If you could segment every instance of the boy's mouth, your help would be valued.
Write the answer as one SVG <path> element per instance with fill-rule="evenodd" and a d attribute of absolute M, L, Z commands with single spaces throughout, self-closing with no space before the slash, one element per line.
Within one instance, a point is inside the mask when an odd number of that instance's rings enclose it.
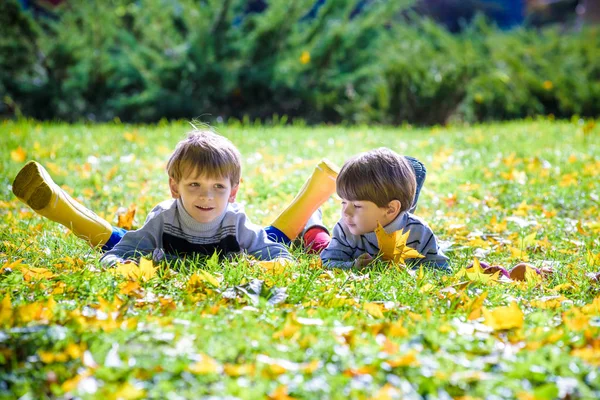
<path fill-rule="evenodd" d="M 214 209 L 214 207 L 208 207 L 196 206 L 196 208 L 202 211 L 210 211 Z"/>

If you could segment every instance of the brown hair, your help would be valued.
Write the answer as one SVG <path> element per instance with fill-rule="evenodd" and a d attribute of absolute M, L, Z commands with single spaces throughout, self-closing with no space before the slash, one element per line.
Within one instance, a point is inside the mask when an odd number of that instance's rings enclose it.
<path fill-rule="evenodd" d="M 205 174 L 211 178 L 229 178 L 232 186 L 239 184 L 241 173 L 241 157 L 239 152 L 235 146 L 228 139 L 209 130 L 198 130 L 196 129 L 188 133 L 188 137 L 178 143 L 175 150 L 169 159 L 167 166 L 167 171 L 169 176 L 178 182 L 187 174 L 195 172 L 198 175 Z"/>
<path fill-rule="evenodd" d="M 379 207 L 385 207 L 393 200 L 399 200 L 401 204 L 400 212 L 410 209 L 414 200 L 416 188 L 416 180 L 414 171 L 409 161 L 391 150 L 386 148 L 381 148 L 362 153 L 348 160 L 343 166 L 336 180 L 337 194 L 344 199 L 352 201 L 371 201 Z"/>

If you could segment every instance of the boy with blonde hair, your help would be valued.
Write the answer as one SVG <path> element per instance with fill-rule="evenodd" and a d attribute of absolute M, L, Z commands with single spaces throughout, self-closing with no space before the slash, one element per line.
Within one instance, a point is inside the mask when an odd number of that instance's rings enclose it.
<path fill-rule="evenodd" d="M 409 230 L 407 245 L 417 250 L 424 258 L 414 260 L 413 265 L 426 264 L 443 269 L 448 269 L 448 259 L 439 248 L 435 235 L 425 222 L 409 212 L 413 204 L 417 186 L 414 169 L 407 159 L 386 148 L 381 148 L 357 155 L 346 162 L 342 168 L 336 181 L 337 193 L 342 199 L 342 217 L 334 228 L 330 244 L 320 253 L 323 264 L 330 267 L 349 268 L 353 267 L 362 268 L 371 263 L 379 252 L 378 242 L 374 231 L 380 222 L 387 233 Z"/>
<path fill-rule="evenodd" d="M 239 151 L 229 140 L 210 131 L 192 131 L 187 138 L 179 142 L 167 165 L 170 192 L 173 198 L 156 206 L 148 216 L 144 225 L 139 230 L 127 232 L 114 248 L 103 255 L 101 263 L 110 265 L 127 260 L 134 260 L 140 256 L 152 253 L 155 259 L 165 256 L 179 256 L 193 254 L 211 255 L 216 252 L 223 255 L 244 251 L 261 260 L 293 260 L 285 246 L 269 240 L 264 229 L 251 223 L 243 211 L 234 203 L 238 191 L 241 174 L 241 159 Z"/>

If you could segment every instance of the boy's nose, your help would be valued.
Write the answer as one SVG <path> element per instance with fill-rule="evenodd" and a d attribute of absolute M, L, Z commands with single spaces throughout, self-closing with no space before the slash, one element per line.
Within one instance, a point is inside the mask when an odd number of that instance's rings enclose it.
<path fill-rule="evenodd" d="M 199 195 L 200 195 L 201 198 L 212 198 L 212 192 L 209 190 L 203 190 L 205 191 L 201 191 Z"/>

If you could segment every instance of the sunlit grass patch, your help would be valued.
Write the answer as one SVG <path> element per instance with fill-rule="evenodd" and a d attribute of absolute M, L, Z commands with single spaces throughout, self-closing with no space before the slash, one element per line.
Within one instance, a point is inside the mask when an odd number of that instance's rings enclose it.
<path fill-rule="evenodd" d="M 252 221 L 266 226 L 295 194 L 322 156 L 339 164 L 355 153 L 383 145 L 424 161 L 429 173 L 416 212 L 431 225 L 451 257 L 452 274 L 425 270 L 412 271 L 379 263 L 365 272 L 321 269 L 317 258 L 294 248 L 297 263 L 288 267 L 250 262 L 242 258 L 221 262 L 213 258 L 103 270 L 98 263 L 100 255 L 61 226 L 41 218 L 13 197 L 10 187 L 14 176 L 27 159 L 40 161 L 67 192 L 114 224 L 118 208 L 137 207 L 133 227 L 140 227 L 152 207 L 169 196 L 165 166 L 170 150 L 189 128 L 185 122 L 153 126 L 40 124 L 33 122 L 4 122 L 0 127 L 2 141 L 0 269 L 0 397 L 17 398 L 29 393 L 34 398 L 66 397 L 99 398 L 235 397 L 244 398 L 418 398 L 422 397 L 593 398 L 600 396 L 600 298 L 599 287 L 587 274 L 600 272 L 599 209 L 599 128 L 583 131 L 587 123 L 538 120 L 479 126 L 424 129 L 411 128 L 218 126 L 218 130 L 239 146 L 244 162 L 243 180 L 238 198 Z M 476 260 L 508 269 L 523 261 L 538 269 L 551 268 L 554 274 L 543 277 L 532 272 L 519 282 L 465 268 Z M 325 223 L 332 228 L 340 211 L 335 196 L 323 206 Z"/>

